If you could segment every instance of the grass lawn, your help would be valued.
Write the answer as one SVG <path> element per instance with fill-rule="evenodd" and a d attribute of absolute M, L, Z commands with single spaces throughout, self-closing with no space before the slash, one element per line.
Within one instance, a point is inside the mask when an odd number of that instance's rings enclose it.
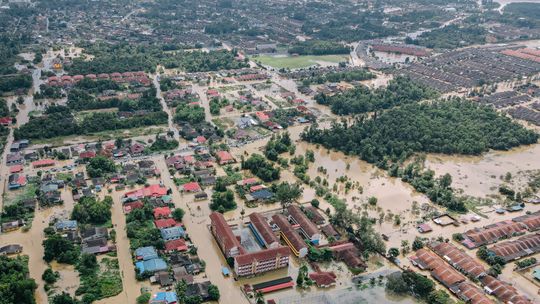
<path fill-rule="evenodd" d="M 318 64 L 318 62 L 331 63 L 336 64 L 344 61 L 348 61 L 348 55 L 329 55 L 313 56 L 309 55 L 303 56 L 291 56 L 281 57 L 266 55 L 251 58 L 255 61 L 265 65 L 280 69 L 281 68 L 296 69 L 309 67 Z"/>

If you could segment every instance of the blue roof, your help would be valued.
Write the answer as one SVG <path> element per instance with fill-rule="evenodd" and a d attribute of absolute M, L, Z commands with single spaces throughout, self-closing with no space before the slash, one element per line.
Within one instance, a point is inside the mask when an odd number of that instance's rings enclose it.
<path fill-rule="evenodd" d="M 184 230 L 180 227 L 178 226 L 174 226 L 176 227 L 164 228 L 160 229 L 162 237 L 165 241 L 170 240 L 178 239 L 184 236 L 185 234 Z"/>
<path fill-rule="evenodd" d="M 149 272 L 155 272 L 163 270 L 165 270 L 168 268 L 166 263 L 163 259 L 159 258 L 155 258 L 148 260 L 144 261 L 140 261 L 135 264 L 136 267 L 139 271 L 139 273 L 142 273 L 146 271 Z"/>
<path fill-rule="evenodd" d="M 165 301 L 168 303 L 172 303 L 177 302 L 177 294 L 174 292 L 157 292 L 152 300 L 153 301 Z"/>
<path fill-rule="evenodd" d="M 144 260 L 148 260 L 153 259 L 158 257 L 157 253 L 154 247 L 152 246 L 149 246 L 145 247 L 141 247 L 136 249 L 135 251 L 135 255 L 136 257 L 140 257 Z"/>
<path fill-rule="evenodd" d="M 77 221 L 75 220 L 59 220 L 55 225 L 56 229 L 61 230 L 72 229 L 76 229 L 77 227 Z"/>
<path fill-rule="evenodd" d="M 228 276 L 230 273 L 229 269 L 227 267 L 223 266 L 222 269 L 222 271 L 223 275 Z"/>
<path fill-rule="evenodd" d="M 252 193 L 251 192 L 251 196 L 256 199 L 268 199 L 272 197 L 273 197 L 273 193 L 266 189 L 262 189 Z"/>

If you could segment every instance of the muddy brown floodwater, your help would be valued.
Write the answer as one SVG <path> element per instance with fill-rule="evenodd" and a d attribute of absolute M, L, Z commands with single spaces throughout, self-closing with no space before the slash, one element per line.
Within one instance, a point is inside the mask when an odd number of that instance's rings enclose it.
<path fill-rule="evenodd" d="M 457 188 L 463 189 L 465 194 L 480 197 L 497 193 L 499 185 L 504 182 L 499 178 L 509 172 L 515 177 L 521 172 L 540 169 L 540 144 L 525 146 L 513 149 L 509 151 L 491 151 L 482 156 L 466 156 L 428 155 L 426 165 L 435 171 L 437 175 L 443 175 L 449 173 L 453 178 L 452 185 Z M 523 185 L 527 182 L 525 178 L 514 181 L 518 187 Z"/>

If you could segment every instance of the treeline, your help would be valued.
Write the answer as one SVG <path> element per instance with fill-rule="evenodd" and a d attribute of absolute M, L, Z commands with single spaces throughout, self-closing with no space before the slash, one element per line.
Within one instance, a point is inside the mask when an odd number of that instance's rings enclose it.
<path fill-rule="evenodd" d="M 248 67 L 247 63 L 243 61 L 239 61 L 235 59 L 236 51 L 231 51 L 221 50 L 205 52 L 201 51 L 183 51 L 180 46 L 177 51 L 165 52 L 172 47 L 169 45 L 156 45 L 144 46 L 140 45 L 136 46 L 125 44 L 112 45 L 104 44 L 95 44 L 93 45 L 81 45 L 85 48 L 87 53 L 95 57 L 90 61 L 80 58 L 74 60 L 72 65 L 66 68 L 70 74 L 91 74 L 136 71 L 140 71 L 155 72 L 156 65 L 160 64 L 167 68 L 179 68 L 189 72 L 199 72 L 212 71 L 224 69 L 235 69 Z"/>
<path fill-rule="evenodd" d="M 0 93 L 14 91 L 19 89 L 23 89 L 26 90 L 32 87 L 32 77 L 29 75 L 15 75 L 17 76 L 7 77 L 1 77 L 0 80 Z"/>
<path fill-rule="evenodd" d="M 355 81 L 361 81 L 376 78 L 376 76 L 367 69 L 357 69 L 359 70 L 344 71 L 336 72 L 332 72 L 321 75 L 315 75 L 302 79 L 302 84 L 306 86 L 312 84 L 321 84 L 329 82 L 339 82 L 344 81 L 348 82 Z"/>
<path fill-rule="evenodd" d="M 106 100 L 99 100 L 84 90 L 74 88 L 69 93 L 67 102 L 67 106 L 71 109 L 77 111 L 112 108 L 118 108 L 119 111 L 129 112 L 143 110 L 153 112 L 162 111 L 162 105 L 156 97 L 156 89 L 153 87 L 148 90 L 143 92 L 139 100 L 123 99 L 114 98 Z"/>
<path fill-rule="evenodd" d="M 429 88 L 411 81 L 408 77 L 399 76 L 390 81 L 386 87 L 381 87 L 373 90 L 363 86 L 359 86 L 351 90 L 331 96 L 322 93 L 317 95 L 315 98 L 318 104 L 329 105 L 333 113 L 340 115 L 356 114 L 391 108 L 397 106 L 413 103 L 424 99 L 436 97 L 437 93 Z"/>
<path fill-rule="evenodd" d="M 307 40 L 309 41 L 298 42 L 290 46 L 288 50 L 288 54 L 311 55 L 320 55 L 343 54 L 350 54 L 351 48 L 343 44 L 329 41 L 313 40 Z"/>
<path fill-rule="evenodd" d="M 474 44 L 481 44 L 485 43 L 487 33 L 486 29 L 476 24 L 468 24 L 465 26 L 460 26 L 453 24 L 442 28 L 438 28 L 428 32 L 425 32 L 418 37 L 417 40 L 408 40 L 405 42 L 424 46 L 429 48 L 446 49 L 452 49 L 466 46 Z"/>
<path fill-rule="evenodd" d="M 14 135 L 16 139 L 40 139 L 51 138 L 60 136 L 79 135 L 89 134 L 97 132 L 121 129 L 125 129 L 163 124 L 167 122 L 167 114 L 162 111 L 148 113 L 142 116 L 136 116 L 120 119 L 116 113 L 93 113 L 86 116 L 80 121 L 77 121 L 69 108 L 64 106 L 52 106 L 48 108 L 43 116 L 30 118 L 29 122 L 16 129 Z"/>
<path fill-rule="evenodd" d="M 410 104 L 389 110 L 370 119 L 360 118 L 353 125 L 341 124 L 334 124 L 331 129 L 323 130 L 313 126 L 302 133 L 302 138 L 308 141 L 325 145 L 347 153 L 359 155 L 363 159 L 371 163 L 378 163 L 382 165 L 388 161 L 404 160 L 416 152 L 476 155 L 491 149 L 500 150 L 506 150 L 520 145 L 536 143 L 538 139 L 538 134 L 523 127 L 489 107 L 459 99 L 450 99 L 424 104 Z"/>
<path fill-rule="evenodd" d="M 35 304 L 34 292 L 37 288 L 37 285 L 34 279 L 30 278 L 28 266 L 28 256 L 19 256 L 15 258 L 11 258 L 4 256 L 0 256 L 0 286 L 3 286 L 0 290 L 0 303 L 6 303 Z"/>

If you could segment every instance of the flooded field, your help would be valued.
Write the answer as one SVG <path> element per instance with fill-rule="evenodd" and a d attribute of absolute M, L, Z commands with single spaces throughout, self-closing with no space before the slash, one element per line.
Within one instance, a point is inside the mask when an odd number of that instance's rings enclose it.
<path fill-rule="evenodd" d="M 540 144 L 516 148 L 510 151 L 492 151 L 480 156 L 458 156 L 436 155 L 428 155 L 426 163 L 427 167 L 434 170 L 438 176 L 448 173 L 453 176 L 453 186 L 464 191 L 465 194 L 480 197 L 485 197 L 488 195 L 497 193 L 499 185 L 503 183 L 501 177 L 510 172 L 514 179 L 510 182 L 519 188 L 527 183 L 527 178 L 525 173 L 530 170 L 536 170 L 540 169 Z"/>

